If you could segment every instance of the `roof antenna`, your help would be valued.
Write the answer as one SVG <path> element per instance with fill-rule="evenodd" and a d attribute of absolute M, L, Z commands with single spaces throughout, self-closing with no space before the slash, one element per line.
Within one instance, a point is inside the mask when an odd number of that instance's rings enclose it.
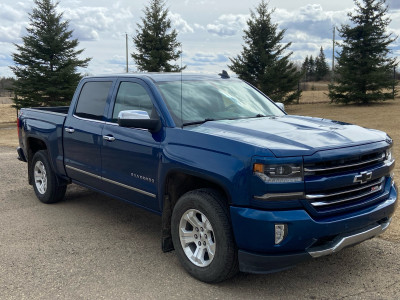
<path fill-rule="evenodd" d="M 227 72 L 226 70 L 222 70 L 222 73 L 217 74 L 222 77 L 220 78 L 226 79 L 230 78 L 230 77 Z"/>
<path fill-rule="evenodd" d="M 181 113 L 180 111 L 182 128 L 183 130 L 183 82 L 182 84 L 183 78 L 182 79 L 183 75 L 182 73 L 183 71 L 182 64 L 182 60 L 183 54 L 182 43 L 181 46 L 181 53 L 180 57 L 181 61 L 180 75 L 181 83 L 181 92 L 180 90 L 181 96 L 180 103 L 180 107 Z"/>

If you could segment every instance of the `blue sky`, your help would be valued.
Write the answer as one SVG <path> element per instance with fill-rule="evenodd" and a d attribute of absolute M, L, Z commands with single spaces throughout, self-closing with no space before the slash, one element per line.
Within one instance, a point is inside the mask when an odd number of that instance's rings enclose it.
<path fill-rule="evenodd" d="M 255 8 L 260 1 L 256 0 L 240 1 L 224 0 L 168 0 L 167 4 L 173 25 L 179 31 L 178 40 L 183 44 L 183 64 L 187 66 L 186 72 L 198 72 L 215 73 L 224 69 L 228 70 L 229 57 L 234 57 L 241 52 L 243 42 L 242 38 L 250 10 Z M 79 49 L 84 48 L 83 57 L 93 57 L 85 72 L 91 74 L 121 73 L 125 71 L 125 33 L 129 36 L 129 52 L 135 51 L 131 37 L 136 33 L 137 25 L 143 15 L 143 8 L 147 4 L 147 0 L 122 0 L 118 1 L 98 0 L 60 0 L 58 8 L 64 12 L 64 19 L 70 20 L 70 27 L 80 42 Z M 347 12 L 354 11 L 354 2 L 350 0 L 269 0 L 269 7 L 274 9 L 273 22 L 278 23 L 280 29 L 287 29 L 283 43 L 292 42 L 290 49 L 293 53 L 292 60 L 301 63 L 307 55 L 317 56 L 321 45 L 330 64 L 332 54 L 332 27 L 348 22 Z M 0 76 L 13 76 L 8 66 L 12 65 L 11 53 L 15 51 L 14 43 L 19 44 L 26 33 L 25 28 L 29 25 L 28 14 L 32 9 L 34 1 L 28 0 L 13 1 L 9 0 L 1 0 L 0 8 Z M 389 29 L 394 35 L 400 35 L 400 0 L 386 0 L 390 7 L 389 16 L 392 20 Z M 400 57 L 400 39 L 392 45 L 393 56 Z M 129 71 L 133 72 L 137 69 L 129 55 Z"/>

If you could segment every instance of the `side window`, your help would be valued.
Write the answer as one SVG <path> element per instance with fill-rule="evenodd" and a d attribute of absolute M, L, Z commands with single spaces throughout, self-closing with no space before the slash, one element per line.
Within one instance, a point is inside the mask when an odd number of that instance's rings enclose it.
<path fill-rule="evenodd" d="M 107 81 L 101 81 L 97 82 L 89 82 L 85 83 L 82 89 L 79 97 L 77 106 L 75 111 L 75 115 L 84 118 L 99 120 L 103 118 L 105 106 L 112 83 Z"/>
<path fill-rule="evenodd" d="M 151 116 L 153 108 L 153 105 L 150 97 L 146 90 L 139 84 L 132 82 L 121 82 L 117 94 L 113 111 L 113 121 L 117 120 L 119 112 L 123 110 L 140 110 L 145 111 Z"/>

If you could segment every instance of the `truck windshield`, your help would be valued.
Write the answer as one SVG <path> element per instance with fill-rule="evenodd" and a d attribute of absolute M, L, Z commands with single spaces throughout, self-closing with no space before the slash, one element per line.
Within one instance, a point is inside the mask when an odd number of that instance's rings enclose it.
<path fill-rule="evenodd" d="M 158 82 L 158 87 L 177 126 L 197 124 L 212 120 L 236 119 L 249 118 L 268 116 L 281 116 L 285 114 L 272 103 L 269 99 L 252 87 L 244 82 L 239 80 L 208 80 L 186 81 L 180 81 Z"/>

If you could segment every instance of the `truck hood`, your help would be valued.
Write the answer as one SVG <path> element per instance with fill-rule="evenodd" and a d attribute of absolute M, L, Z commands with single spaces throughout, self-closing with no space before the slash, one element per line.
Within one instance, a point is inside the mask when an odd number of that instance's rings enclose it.
<path fill-rule="evenodd" d="M 286 115 L 281 117 L 268 117 L 247 119 L 233 120 L 209 121 L 199 126 L 191 127 L 190 130 L 233 140 L 270 150 L 275 156 L 281 157 L 307 155 L 311 155 L 316 152 L 322 150 L 347 147 L 381 141 L 386 139 L 386 134 L 380 131 L 369 129 L 346 123 L 326 119 L 298 116 Z"/>

